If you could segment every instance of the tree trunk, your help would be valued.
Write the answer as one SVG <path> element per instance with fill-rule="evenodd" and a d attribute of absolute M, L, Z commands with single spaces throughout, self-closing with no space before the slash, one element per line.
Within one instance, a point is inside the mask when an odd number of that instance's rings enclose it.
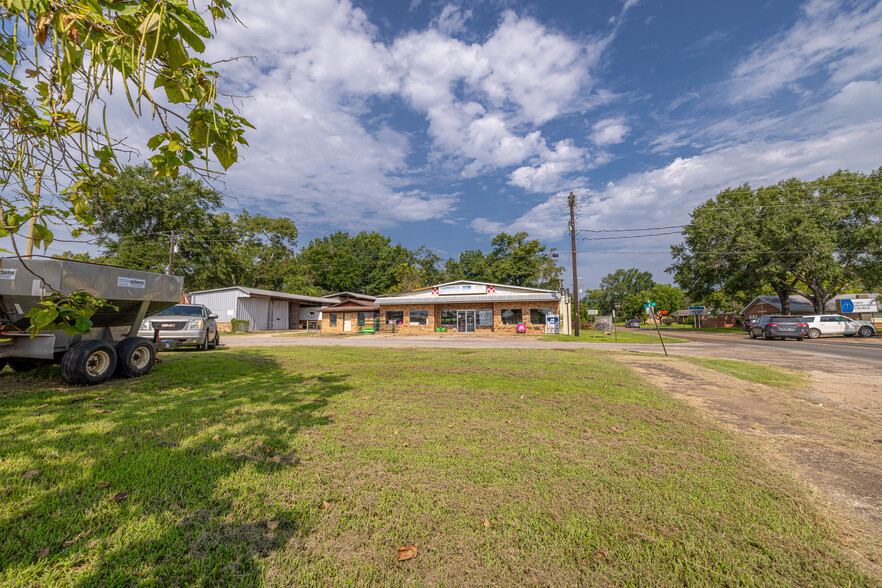
<path fill-rule="evenodd" d="M 781 313 L 785 315 L 790 315 L 790 295 L 793 291 L 789 285 L 785 283 L 779 283 L 774 285 L 774 288 L 778 296 L 781 307 Z"/>

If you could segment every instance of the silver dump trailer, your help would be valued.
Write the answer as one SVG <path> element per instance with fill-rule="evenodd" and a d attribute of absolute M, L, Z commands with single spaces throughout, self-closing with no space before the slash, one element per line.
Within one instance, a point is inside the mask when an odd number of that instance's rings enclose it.
<path fill-rule="evenodd" d="M 152 368 L 156 353 L 153 341 L 136 336 L 143 319 L 181 301 L 183 281 L 181 277 L 73 261 L 44 258 L 32 258 L 23 262 L 17 258 L 0 258 L 0 370 L 7 363 L 16 371 L 26 371 L 41 363 L 60 363 L 62 376 L 68 383 L 82 385 L 98 384 L 114 376 L 131 377 L 146 374 Z M 116 306 L 118 310 L 106 307 L 91 317 L 94 326 L 88 334 L 71 336 L 59 330 L 40 333 L 32 338 L 25 330 L 30 324 L 25 314 L 45 296 L 55 291 L 67 294 L 77 290 L 87 292 Z"/>

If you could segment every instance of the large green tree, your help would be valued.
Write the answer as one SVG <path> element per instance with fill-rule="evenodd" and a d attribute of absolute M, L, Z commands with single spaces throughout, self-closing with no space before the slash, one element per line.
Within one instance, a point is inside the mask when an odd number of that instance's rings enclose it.
<path fill-rule="evenodd" d="M 586 309 L 597 309 L 602 315 L 610 315 L 614 309 L 616 303 L 623 303 L 626 296 L 652 289 L 656 284 L 651 273 L 647 271 L 641 271 L 635 267 L 627 269 L 618 269 L 602 278 L 597 289 L 590 290 L 580 303 Z"/>
<path fill-rule="evenodd" d="M 856 287 L 873 288 L 882 282 L 882 185 L 881 170 L 866 174 L 841 171 L 813 181 L 790 179 L 772 186 L 753 189 L 748 186 L 725 190 L 693 211 L 691 222 L 684 230 L 684 242 L 672 248 L 674 278 L 692 299 L 702 299 L 717 289 L 733 296 L 737 292 L 759 292 L 768 286 L 778 294 L 784 312 L 789 312 L 789 295 L 799 293 L 810 299 L 816 313 L 822 313 L 827 302 L 837 294 Z"/>
<path fill-rule="evenodd" d="M 337 232 L 325 237 L 314 239 L 300 252 L 298 259 L 300 266 L 317 288 L 326 293 L 347 291 L 378 295 L 394 291 L 401 277 L 401 266 L 413 264 L 416 260 L 414 254 L 401 244 L 392 244 L 390 238 L 375 232 L 362 232 L 352 236 L 345 232 Z"/>
<path fill-rule="evenodd" d="M 101 260 L 124 267 L 149 271 L 165 271 L 168 264 L 172 234 L 176 243 L 172 271 L 185 277 L 185 287 L 190 291 L 235 285 L 272 289 L 284 289 L 294 271 L 297 230 L 291 219 L 267 217 L 243 211 L 237 215 L 218 212 L 223 202 L 222 195 L 185 173 L 176 178 L 156 176 L 148 165 L 124 168 L 113 180 L 115 197 L 103 204 L 95 214 L 97 220 L 90 228 L 102 250 Z"/>
<path fill-rule="evenodd" d="M 558 266 L 550 250 L 537 239 L 530 239 L 526 232 L 511 234 L 504 232 L 493 237 L 490 253 L 485 253 L 479 250 L 468 250 L 461 253 L 458 259 L 449 259 L 444 267 L 448 280 L 458 280 L 462 279 L 558 290 L 562 286 L 561 278 L 562 268 Z"/>

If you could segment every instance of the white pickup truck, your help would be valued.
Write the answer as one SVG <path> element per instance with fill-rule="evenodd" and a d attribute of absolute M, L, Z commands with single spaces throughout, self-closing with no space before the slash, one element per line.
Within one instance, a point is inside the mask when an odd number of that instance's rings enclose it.
<path fill-rule="evenodd" d="M 808 325 L 809 329 L 806 336 L 811 339 L 815 339 L 823 335 L 836 335 L 869 337 L 875 335 L 876 329 L 873 323 L 868 321 L 856 320 L 840 315 L 810 315 L 803 317 Z"/>

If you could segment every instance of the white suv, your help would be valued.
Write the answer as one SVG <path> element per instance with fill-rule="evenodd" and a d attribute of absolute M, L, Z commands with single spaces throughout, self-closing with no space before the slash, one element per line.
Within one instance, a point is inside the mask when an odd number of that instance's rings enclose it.
<path fill-rule="evenodd" d="M 836 335 L 870 337 L 876 333 L 876 328 L 872 322 L 860 320 L 856 320 L 840 315 L 810 315 L 803 317 L 808 325 L 809 329 L 806 336 L 811 339 L 815 339 L 823 335 Z"/>

